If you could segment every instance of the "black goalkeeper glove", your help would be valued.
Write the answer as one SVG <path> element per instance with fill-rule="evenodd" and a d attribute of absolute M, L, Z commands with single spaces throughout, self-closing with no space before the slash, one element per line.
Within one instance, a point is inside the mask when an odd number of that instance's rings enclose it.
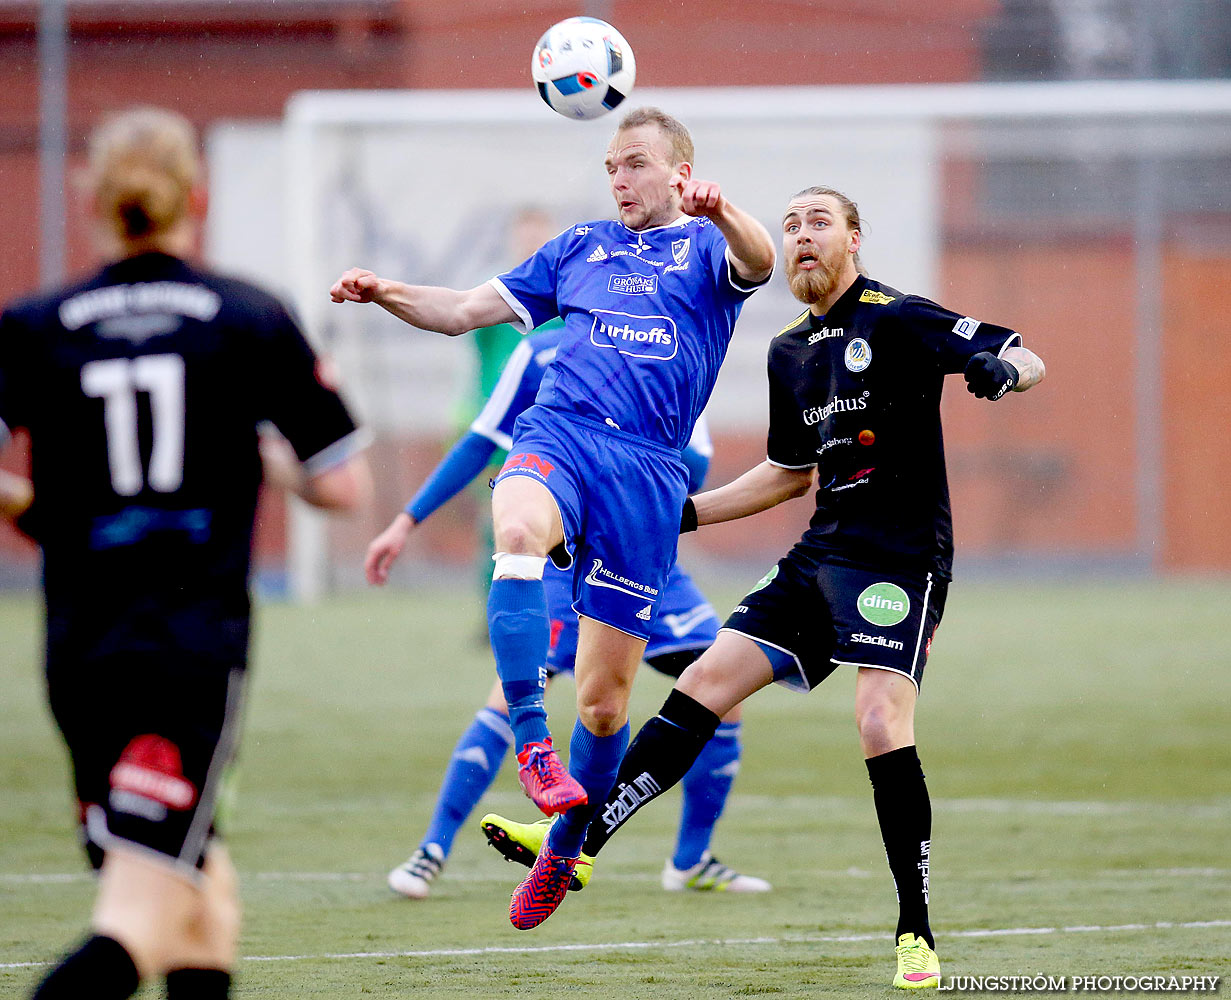
<path fill-rule="evenodd" d="M 977 397 L 996 401 L 1017 386 L 1019 379 L 1019 373 L 1013 365 L 989 352 L 981 352 L 971 357 L 965 368 L 964 375 L 968 390 Z"/>
<path fill-rule="evenodd" d="M 695 505 L 691 497 L 686 497 L 681 515 L 680 530 L 681 534 L 697 530 L 698 526 L 698 520 Z"/>

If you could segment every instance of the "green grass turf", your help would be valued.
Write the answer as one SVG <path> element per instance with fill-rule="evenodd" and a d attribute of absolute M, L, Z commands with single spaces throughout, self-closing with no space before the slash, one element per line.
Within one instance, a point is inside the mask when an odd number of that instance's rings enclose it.
<path fill-rule="evenodd" d="M 770 688 L 747 707 L 744 765 L 714 844 L 720 858 L 776 884 L 766 896 L 664 894 L 656 883 L 679 817 L 676 791 L 645 811 L 605 850 L 591 886 L 535 932 L 517 933 L 506 921 L 508 895 L 524 870 L 503 863 L 483 844 L 476 818 L 489 809 L 529 819 L 533 814 L 508 767 L 461 835 L 439 886 L 427 902 L 403 901 L 385 889 L 384 874 L 416 846 L 453 744 L 495 676 L 477 638 L 481 612 L 472 593 L 362 594 L 306 609 L 278 605 L 261 608 L 237 808 L 229 840 L 243 880 L 246 915 L 237 997 L 586 997 L 623 998 L 886 996 L 893 969 L 890 937 L 896 910 L 852 719 L 853 679 L 841 671 L 809 697 Z M 1229 584 L 1171 582 L 1062 585 L 959 584 L 955 587 L 933 651 L 918 719 L 919 744 L 935 806 L 931 911 L 945 975 L 1226 974 L 1231 946 L 1231 793 Z M 83 928 L 93 892 L 75 848 L 65 758 L 43 703 L 35 603 L 10 596 L 0 608 L 0 966 L 52 960 Z M 669 684 L 645 670 L 634 697 L 634 725 L 658 708 Z M 548 694 L 552 723 L 563 744 L 572 725 L 572 685 L 564 681 Z M 24 995 L 40 968 L 0 968 L 0 995 Z M 708 581 L 724 611 L 748 580 Z"/>

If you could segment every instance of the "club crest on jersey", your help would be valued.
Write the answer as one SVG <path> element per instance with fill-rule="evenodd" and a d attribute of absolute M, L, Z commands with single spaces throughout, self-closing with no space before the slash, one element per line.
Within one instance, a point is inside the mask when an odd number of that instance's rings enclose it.
<path fill-rule="evenodd" d="M 682 264 L 687 257 L 690 249 L 691 237 L 687 237 L 672 242 L 671 247 L 672 256 L 676 264 Z"/>
<path fill-rule="evenodd" d="M 854 338 L 847 344 L 844 354 L 845 367 L 853 373 L 860 373 L 867 369 L 871 363 L 872 355 L 869 343 L 862 338 Z"/>

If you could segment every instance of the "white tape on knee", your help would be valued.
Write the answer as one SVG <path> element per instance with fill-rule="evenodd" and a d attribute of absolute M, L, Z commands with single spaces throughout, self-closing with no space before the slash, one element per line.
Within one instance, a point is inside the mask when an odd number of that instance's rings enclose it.
<path fill-rule="evenodd" d="M 493 580 L 505 578 L 533 580 L 542 580 L 547 557 L 499 552 L 493 556 L 494 565 Z"/>

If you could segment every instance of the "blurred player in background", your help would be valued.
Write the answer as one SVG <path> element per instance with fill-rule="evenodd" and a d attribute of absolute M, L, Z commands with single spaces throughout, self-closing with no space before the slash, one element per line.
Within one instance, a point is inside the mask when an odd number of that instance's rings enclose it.
<path fill-rule="evenodd" d="M 32 485 L 22 500 L 9 485 L 4 507 L 42 548 L 46 622 L 46 670 L 50 705 L 71 757 L 87 855 L 100 872 L 89 937 L 44 979 L 35 998 L 129 997 L 141 981 L 163 976 L 171 999 L 227 997 L 237 950 L 239 915 L 236 873 L 213 827 L 219 796 L 238 742 L 249 635 L 248 579 L 254 516 L 262 473 L 257 426 L 269 420 L 286 436 L 295 453 L 270 445 L 270 460 L 303 499 L 322 509 L 356 509 L 371 491 L 357 428 L 337 392 L 318 378 L 317 359 L 285 309 L 264 291 L 188 264 L 206 204 L 195 133 L 184 118 L 151 107 L 122 114 L 96 130 L 90 144 L 90 195 L 109 264 L 70 288 L 16 302 L 0 318 L 0 432 L 23 427 L 31 438 Z"/>
<path fill-rule="evenodd" d="M 502 323 L 477 329 L 466 339 L 474 348 L 476 364 L 475 378 L 470 391 L 462 403 L 457 424 L 459 433 L 468 427 L 493 394 L 506 362 L 523 337 L 523 330 L 511 323 Z M 507 240 L 507 256 L 501 260 L 502 266 L 515 264 L 527 258 L 560 231 L 548 210 L 534 205 L 525 205 L 515 211 L 509 221 Z M 485 603 L 489 592 L 491 581 L 491 560 L 495 550 L 491 519 L 484 515 L 477 520 L 478 548 L 477 571 L 480 590 Z M 499 467 L 507 457 L 503 446 L 492 451 L 488 459 L 488 465 Z M 557 318 L 543 326 L 563 326 L 562 321 Z M 482 631 L 486 642 L 487 623 L 484 617 Z"/>
<path fill-rule="evenodd" d="M 403 511 L 369 546 L 364 568 L 370 584 L 383 585 L 413 530 L 482 472 L 494 451 L 509 446 L 517 417 L 534 402 L 540 384 L 565 332 L 559 323 L 521 338 L 483 410 Z M 495 779 L 512 738 L 508 711 L 499 681 L 453 751 L 427 831 L 409 859 L 389 874 L 389 887 L 410 898 L 425 898 L 451 851 L 455 835 Z M 738 873 L 714 858 L 709 849 L 714 827 L 721 814 L 741 760 L 741 706 L 725 715 L 715 734 L 683 780 L 683 809 L 674 852 L 660 878 L 665 889 L 743 892 L 765 891 L 771 888 L 767 881 Z M 716 613 L 678 563 L 672 570 L 643 656 L 651 667 L 674 678 L 715 640 L 718 622 Z M 543 574 L 551 632 L 546 664 L 547 678 L 574 671 L 579 619 L 572 607 L 572 574 L 549 565 Z M 689 472 L 689 490 L 700 489 L 713 452 L 703 416 L 682 456 Z M 579 882 L 588 878 L 588 869 L 582 869 Z"/>
<path fill-rule="evenodd" d="M 638 808 L 677 782 L 709 739 L 724 712 L 774 681 L 806 692 L 843 664 L 856 667 L 856 719 L 884 844 L 899 899 L 897 988 L 937 987 L 940 970 L 928 917 L 931 829 L 931 804 L 915 745 L 914 714 L 919 685 L 945 601 L 954 550 L 939 408 L 945 374 L 963 372 L 970 392 L 988 400 L 1032 387 L 1044 377 L 1043 365 L 1012 330 L 966 317 L 867 278 L 860 267 L 861 223 L 855 203 L 836 191 L 816 186 L 791 198 L 783 222 L 783 254 L 791 291 L 810 307 L 771 342 L 768 365 L 770 409 L 767 460 L 733 482 L 687 501 L 681 530 L 745 517 L 806 493 L 817 483 L 815 514 L 801 540 L 733 610 L 713 646 L 685 671 L 657 716 L 642 728 L 621 765 L 615 787 L 582 848 L 590 859 Z M 529 826 L 503 822 L 507 837 L 492 843 L 510 858 L 522 861 L 538 837 Z"/>
<path fill-rule="evenodd" d="M 406 285 L 357 268 L 346 272 L 330 290 L 334 301 L 374 302 L 413 326 L 454 335 L 497 322 L 519 322 L 527 331 L 558 315 L 565 321 L 565 335 L 539 390 L 535 405 L 521 414 L 492 498 L 497 553 L 488 608 L 491 640 L 515 736 L 521 784 L 542 812 L 561 815 L 529 876 L 514 893 L 509 918 L 517 927 L 531 927 L 545 902 L 563 894 L 571 882 L 593 806 L 609 791 L 628 741 L 627 701 L 676 553 L 678 524 L 689 477 L 680 456 L 712 390 L 742 304 L 771 274 L 775 251 L 765 227 L 726 199 L 718 184 L 692 177 L 693 144 L 685 126 L 657 109 L 642 108 L 622 118 L 604 160 L 619 219 L 588 222 L 563 231 L 515 269 L 469 291 Z M 560 568 L 573 568 L 573 603 L 580 615 L 576 669 L 578 716 L 570 746 L 570 775 L 552 747 L 542 697 L 549 628 L 543 573 L 549 554 Z"/>

